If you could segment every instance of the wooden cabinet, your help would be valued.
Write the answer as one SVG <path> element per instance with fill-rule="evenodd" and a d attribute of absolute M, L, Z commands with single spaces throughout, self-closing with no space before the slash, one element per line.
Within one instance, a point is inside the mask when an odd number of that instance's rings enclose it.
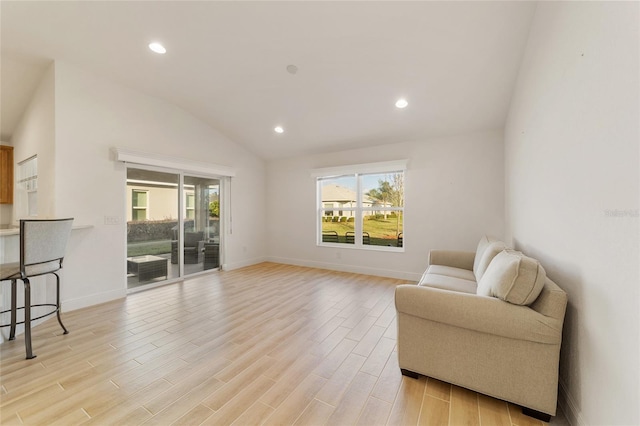
<path fill-rule="evenodd" d="M 0 145 L 0 204 L 13 204 L 14 173 L 13 156 L 13 146 Z"/>

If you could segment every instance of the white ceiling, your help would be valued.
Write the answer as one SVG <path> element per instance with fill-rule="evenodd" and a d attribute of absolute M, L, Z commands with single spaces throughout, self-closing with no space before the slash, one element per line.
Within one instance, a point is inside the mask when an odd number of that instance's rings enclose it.
<path fill-rule="evenodd" d="M 422 139 L 427 137 L 503 127 L 535 5 L 528 2 L 304 2 L 125 1 L 85 2 L 47 1 L 42 2 L 0 1 L 2 72 L 1 132 L 3 141 L 11 135 L 40 77 L 51 60 L 62 60 L 178 105 L 265 159 Z M 150 41 L 161 41 L 169 51 L 163 56 L 155 55 L 146 48 Z M 410 104 L 404 111 L 395 108 L 394 101 L 405 96 Z M 285 71 L 288 64 L 295 64 L 299 70 L 295 76 Z M 276 124 L 285 127 L 284 135 L 272 132 Z"/>

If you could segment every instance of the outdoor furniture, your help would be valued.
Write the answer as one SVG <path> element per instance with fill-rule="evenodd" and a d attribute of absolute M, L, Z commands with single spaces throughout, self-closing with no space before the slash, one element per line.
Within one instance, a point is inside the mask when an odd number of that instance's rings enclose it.
<path fill-rule="evenodd" d="M 26 359 L 36 358 L 32 351 L 31 332 L 31 322 L 47 316 L 56 313 L 58 321 L 63 330 L 63 334 L 69 334 L 62 322 L 60 315 L 60 278 L 57 272 L 61 269 L 68 239 L 71 231 L 73 218 L 68 219 L 46 220 L 20 220 L 20 259 L 18 263 L 2 264 L 0 270 L 0 281 L 11 281 L 11 309 L 0 312 L 0 314 L 11 312 L 11 322 L 0 327 L 10 327 L 10 333 L 9 340 L 15 340 L 16 325 L 24 324 Z M 51 274 L 56 276 L 56 303 L 37 304 L 31 305 L 31 285 L 30 278 Z M 24 306 L 17 308 L 17 280 L 23 281 L 24 287 Z M 44 306 L 53 307 L 51 311 L 35 318 L 31 318 L 31 308 Z M 24 310 L 24 321 L 17 322 L 17 310 Z"/>
<path fill-rule="evenodd" d="M 219 268 L 219 243 L 204 243 L 204 264 L 203 269 L 205 270 Z"/>
<path fill-rule="evenodd" d="M 167 260 L 166 258 L 150 255 L 144 255 L 135 257 L 127 258 L 127 273 L 137 275 L 139 282 L 148 281 L 155 278 L 164 277 L 168 278 L 167 267 Z"/>
<path fill-rule="evenodd" d="M 355 242 L 355 233 L 351 231 L 349 231 L 345 233 L 346 242 L 350 244 L 354 244 Z M 366 245 L 370 245 L 370 236 L 368 232 L 363 232 L 363 237 L 362 244 Z"/>
<path fill-rule="evenodd" d="M 398 234 L 397 239 L 397 247 L 403 247 L 403 234 L 402 232 Z"/>
<path fill-rule="evenodd" d="M 204 232 L 201 231 L 197 232 L 184 232 L 184 264 L 196 264 L 202 262 L 203 253 L 205 241 L 204 240 Z M 178 240 L 171 241 L 171 264 L 178 264 Z"/>
<path fill-rule="evenodd" d="M 338 233 L 335 231 L 323 231 L 322 234 L 322 242 L 338 243 Z"/>

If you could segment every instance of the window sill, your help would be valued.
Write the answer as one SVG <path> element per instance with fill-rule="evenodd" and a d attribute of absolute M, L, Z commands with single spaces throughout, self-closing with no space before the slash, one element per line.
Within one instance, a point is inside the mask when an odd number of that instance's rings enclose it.
<path fill-rule="evenodd" d="M 337 248 L 353 250 L 376 251 L 389 252 L 402 253 L 406 252 L 404 247 L 385 246 L 373 245 L 359 245 L 343 243 L 317 243 L 316 245 L 317 247 L 332 248 Z"/>

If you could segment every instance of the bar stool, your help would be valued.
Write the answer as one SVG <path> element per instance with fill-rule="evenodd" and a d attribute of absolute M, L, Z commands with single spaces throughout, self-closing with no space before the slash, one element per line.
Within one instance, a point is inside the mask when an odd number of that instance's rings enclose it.
<path fill-rule="evenodd" d="M 15 340 L 16 325 L 24 324 L 26 359 L 36 358 L 32 351 L 31 334 L 31 322 L 56 313 L 58 321 L 64 331 L 63 335 L 69 332 L 62 323 L 60 315 L 60 278 L 57 272 L 61 269 L 69 236 L 71 231 L 73 218 L 65 219 L 39 220 L 20 220 L 20 262 L 0 265 L 0 281 L 11 281 L 11 309 L 0 312 L 0 315 L 11 311 L 11 322 L 0 327 L 11 327 L 9 340 Z M 56 276 L 56 303 L 35 304 L 31 306 L 31 290 L 30 277 L 52 274 Z M 24 284 L 24 307 L 17 307 L 17 280 L 22 280 Z M 33 319 L 31 317 L 31 308 L 45 306 L 54 307 L 52 311 Z M 17 313 L 19 309 L 24 309 L 24 321 L 17 323 Z"/>

